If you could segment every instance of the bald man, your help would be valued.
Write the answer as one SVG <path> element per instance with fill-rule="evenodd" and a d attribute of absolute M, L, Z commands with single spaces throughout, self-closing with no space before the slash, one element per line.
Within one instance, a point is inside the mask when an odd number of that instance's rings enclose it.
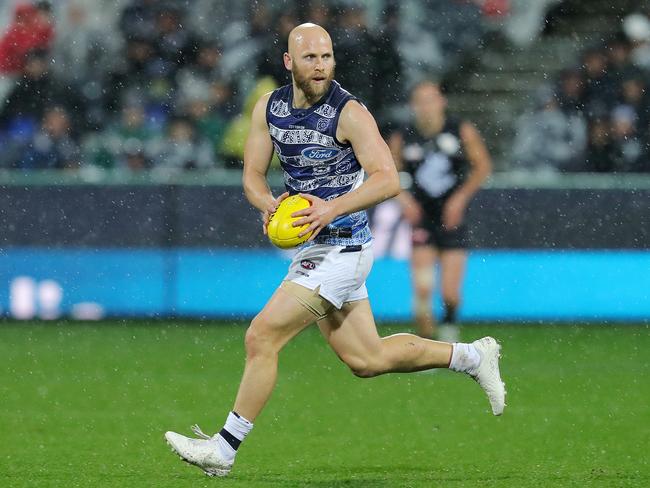
<path fill-rule="evenodd" d="M 315 322 L 331 347 L 356 376 L 366 378 L 392 372 L 411 372 L 445 367 L 467 374 L 478 382 L 487 394 L 493 413 L 500 416 L 504 408 L 505 393 L 499 372 L 499 344 L 489 336 L 469 344 L 437 342 L 409 334 L 398 334 L 382 338 L 378 335 L 364 282 L 372 264 L 371 236 L 365 209 L 394 196 L 400 191 L 397 172 L 389 149 L 380 135 L 373 117 L 364 106 L 334 80 L 335 61 L 330 36 L 322 27 L 312 24 L 302 24 L 291 31 L 283 64 L 292 74 L 292 83 L 261 97 L 254 110 L 251 129 L 245 148 L 243 183 L 247 199 L 262 213 L 264 234 L 270 216 L 289 194 L 300 194 L 311 202 L 310 208 L 292 214 L 300 218 L 294 225 L 309 225 L 303 233 L 313 232 L 307 243 L 299 248 L 283 281 L 263 309 L 252 321 L 245 337 L 246 365 L 233 408 L 220 432 L 212 436 L 205 435 L 196 425 L 193 429 L 199 440 L 168 431 L 164 436 L 175 452 L 184 460 L 199 467 L 209 476 L 225 476 L 230 472 L 238 449 L 270 396 L 276 382 L 278 355 L 283 346 L 307 326 Z M 268 187 L 266 176 L 274 149 L 280 159 L 285 175 L 286 192 L 276 198 Z"/>

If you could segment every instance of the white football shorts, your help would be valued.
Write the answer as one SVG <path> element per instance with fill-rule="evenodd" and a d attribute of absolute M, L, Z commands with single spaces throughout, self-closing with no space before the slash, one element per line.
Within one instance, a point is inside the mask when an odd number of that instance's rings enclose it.
<path fill-rule="evenodd" d="M 325 244 L 314 244 L 298 251 L 291 262 L 288 273 L 284 279 L 299 284 L 311 290 L 319 289 L 319 295 L 340 310 L 344 303 L 364 299 L 368 297 L 365 281 L 371 269 L 373 261 L 372 241 L 359 246 L 341 246 Z"/>

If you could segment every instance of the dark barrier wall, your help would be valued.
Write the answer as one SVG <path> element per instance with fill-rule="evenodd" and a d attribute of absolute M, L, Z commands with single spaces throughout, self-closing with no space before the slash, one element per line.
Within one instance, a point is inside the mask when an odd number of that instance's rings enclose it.
<path fill-rule="evenodd" d="M 0 247 L 24 246 L 73 247 L 175 247 L 179 246 L 252 248 L 268 246 L 261 232 L 259 216 L 244 199 L 241 188 L 235 186 L 157 185 L 96 186 L 92 185 L 60 185 L 54 186 L 0 186 Z M 650 190 L 612 189 L 485 189 L 472 202 L 468 217 L 471 227 L 470 246 L 474 248 L 599 249 L 617 248 L 630 249 L 650 249 Z"/>

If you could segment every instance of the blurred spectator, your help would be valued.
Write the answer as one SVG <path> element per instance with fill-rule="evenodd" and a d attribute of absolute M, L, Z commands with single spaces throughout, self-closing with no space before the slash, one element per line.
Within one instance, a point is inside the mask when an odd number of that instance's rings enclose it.
<path fill-rule="evenodd" d="M 114 113 L 118 112 L 120 107 L 135 100 L 146 107 L 152 117 L 158 118 L 162 127 L 176 95 L 174 82 L 167 77 L 168 73 L 161 71 L 152 42 L 144 38 L 138 37 L 133 37 L 126 42 L 126 55 L 121 65 L 108 75 L 108 81 L 106 85 L 106 111 Z"/>
<path fill-rule="evenodd" d="M 557 98 L 567 119 L 563 122 L 547 113 L 542 117 L 548 124 L 553 118 L 556 136 L 565 141 L 573 148 L 573 161 L 569 164 L 558 162 L 553 166 L 567 170 L 606 172 L 637 172 L 650 170 L 650 99 L 647 93 L 647 74 L 632 64 L 630 54 L 632 47 L 640 48 L 650 41 L 650 21 L 643 15 L 627 17 L 624 23 L 625 35 L 618 33 L 611 37 L 602 47 L 592 46 L 581 53 L 582 69 L 572 68 L 561 71 L 557 87 Z M 525 165 L 536 158 L 525 155 L 526 142 L 542 150 L 543 143 L 532 144 L 534 137 L 526 135 L 532 130 L 519 128 L 515 146 L 516 160 Z M 585 121 L 588 125 L 587 144 L 584 163 L 576 158 L 583 138 L 577 134 L 582 134 Z M 560 144 L 556 150 L 549 147 L 544 151 L 548 154 L 568 154 L 566 144 Z M 535 118 L 532 114 L 521 119 L 520 124 L 525 127 Z M 559 129 L 563 125 L 567 131 L 564 137 Z"/>
<path fill-rule="evenodd" d="M 585 83 L 585 79 L 581 70 L 573 68 L 564 70 L 561 72 L 558 86 L 557 97 L 563 111 L 569 115 L 584 111 Z"/>
<path fill-rule="evenodd" d="M 19 118 L 37 121 L 41 119 L 46 109 L 53 105 L 63 105 L 69 113 L 74 113 L 78 122 L 73 128 L 75 133 L 84 127 L 84 118 L 85 108 L 82 101 L 71 87 L 59 83 L 48 71 L 49 57 L 45 51 L 35 50 L 28 54 L 23 74 L 7 97 L 0 113 L 0 128 Z"/>
<path fill-rule="evenodd" d="M 571 171 L 581 164 L 585 154 L 587 136 L 585 121 L 579 114 L 569 114 L 562 112 L 557 99 L 552 88 L 548 86 L 542 86 L 537 93 L 537 109 L 533 112 L 522 115 L 517 121 L 515 129 L 516 133 L 513 145 L 513 159 L 516 166 L 536 170 L 548 170 Z"/>
<path fill-rule="evenodd" d="M 254 88 L 258 77 L 255 68 L 258 62 L 260 54 L 269 41 L 268 36 L 269 30 L 272 24 L 269 11 L 266 6 L 266 2 L 246 2 L 247 7 L 246 20 L 242 22 L 237 22 L 226 30 L 229 35 L 221 34 L 220 43 L 223 49 L 223 54 L 219 64 L 224 78 L 233 88 L 233 95 L 237 104 L 243 107 L 248 93 Z"/>
<path fill-rule="evenodd" d="M 638 131 L 642 127 L 647 127 L 650 120 L 648 97 L 646 89 L 646 79 L 642 72 L 635 69 L 629 69 L 619 74 L 620 82 L 620 93 L 618 98 L 621 104 L 629 107 L 634 111 L 635 125 Z"/>
<path fill-rule="evenodd" d="M 119 28 L 124 38 L 128 41 L 134 38 L 152 40 L 155 36 L 156 22 L 156 18 L 158 11 L 156 0 L 131 0 L 124 8 L 119 23 Z"/>
<path fill-rule="evenodd" d="M 317 24 L 323 27 L 327 30 L 329 30 L 331 26 L 331 12 L 327 0 L 308 0 L 305 10 L 305 17 L 304 21 Z"/>
<path fill-rule="evenodd" d="M 158 70 L 160 75 L 166 75 L 170 80 L 175 75 L 178 69 L 193 62 L 199 43 L 198 39 L 192 32 L 185 28 L 184 10 L 175 4 L 161 2 L 157 11 L 153 43 L 156 54 L 156 61 L 159 66 Z"/>
<path fill-rule="evenodd" d="M 119 168 L 128 168 L 134 170 L 146 169 L 152 166 L 153 156 L 160 144 L 161 134 L 147 124 L 145 112 L 143 106 L 135 101 L 125 105 L 122 109 L 119 121 L 100 134 L 89 136 L 83 146 L 87 161 L 96 166 L 108 169 Z"/>
<path fill-rule="evenodd" d="M 287 41 L 290 31 L 300 23 L 295 13 L 291 9 L 280 13 L 279 17 L 272 23 L 273 29 L 269 37 L 269 41 L 266 46 L 260 54 L 260 60 L 258 64 L 258 74 L 261 76 L 271 76 L 279 87 L 291 83 L 291 77 L 290 73 L 284 66 L 283 59 L 283 55 L 287 50 Z"/>
<path fill-rule="evenodd" d="M 605 52 L 609 69 L 609 74 L 615 76 L 620 73 L 631 67 L 632 64 L 630 59 L 631 47 L 630 43 L 623 33 L 618 33 L 608 40 L 605 46 Z"/>
<path fill-rule="evenodd" d="M 86 122 L 89 130 L 98 130 L 104 126 L 110 116 L 106 112 L 106 91 L 104 87 L 108 73 L 113 70 L 116 64 L 117 54 L 121 47 L 120 39 L 111 31 L 103 27 L 95 27 L 89 19 L 87 8 L 82 2 L 76 0 L 67 4 L 65 8 L 65 18 L 61 20 L 61 33 L 56 40 L 54 48 L 54 61 L 51 69 L 58 79 L 70 86 L 84 98 L 86 107 Z"/>
<path fill-rule="evenodd" d="M 398 51 L 397 39 L 399 38 L 399 7 L 397 3 L 389 4 L 383 11 L 383 16 L 375 38 L 374 61 L 377 73 L 377 84 L 374 91 L 372 103 L 374 108 L 374 113 L 381 130 L 385 132 L 390 132 L 390 125 L 396 118 L 396 112 L 405 100 L 407 91 L 403 74 L 403 66 L 402 59 Z"/>
<path fill-rule="evenodd" d="M 71 136 L 70 117 L 63 106 L 54 106 L 45 110 L 40 128 L 32 140 L 24 149 L 22 156 L 17 162 L 17 168 L 26 170 L 39 169 L 75 169 L 79 167 L 81 161 L 79 148 Z"/>
<path fill-rule="evenodd" d="M 632 107 L 625 105 L 620 105 L 613 110 L 611 117 L 612 163 L 613 170 L 619 172 L 635 172 L 643 170 L 642 163 L 642 145 L 639 134 L 636 127 L 637 123 L 635 111 Z"/>
<path fill-rule="evenodd" d="M 614 80 L 607 76 L 607 58 L 603 50 L 598 47 L 593 47 L 586 50 L 582 56 L 582 63 L 585 75 L 584 107 L 586 118 L 593 118 L 602 116 L 608 112 L 617 95 L 617 87 Z"/>
<path fill-rule="evenodd" d="M 65 30 L 62 29 L 54 45 L 54 57 L 55 61 L 53 69 L 59 79 L 82 88 L 87 81 L 101 77 L 112 65 L 117 45 L 112 32 L 96 28 L 89 22 L 87 10 L 82 2 L 76 0 L 67 4 L 65 12 L 66 17 L 62 24 Z"/>
<path fill-rule="evenodd" d="M 331 35 L 336 40 L 335 47 L 336 69 L 336 78 L 344 88 L 354 94 L 372 110 L 374 106 L 373 93 L 373 88 L 378 80 L 375 62 L 375 43 L 367 28 L 365 13 L 362 7 L 353 6 L 349 7 L 338 9 Z"/>
<path fill-rule="evenodd" d="M 220 148 L 224 138 L 229 118 L 229 115 L 226 107 L 230 94 L 230 90 L 228 86 L 218 82 L 214 82 L 210 88 L 210 92 L 206 93 L 200 92 L 193 95 L 187 95 L 183 104 L 184 112 L 191 121 L 201 137 L 210 142 L 214 158 L 220 158 Z"/>
<path fill-rule="evenodd" d="M 199 44 L 195 61 L 189 65 L 180 70 L 177 76 L 178 94 L 181 100 L 187 97 L 196 97 L 197 93 L 208 97 L 212 84 L 224 79 L 220 68 L 221 52 L 216 43 L 207 41 L 203 41 Z"/>
<path fill-rule="evenodd" d="M 508 40 L 518 46 L 523 47 L 530 45 L 535 41 L 546 26 L 545 22 L 547 15 L 554 5 L 562 2 L 564 0 L 510 0 L 510 14 L 505 22 L 503 30 Z"/>
<path fill-rule="evenodd" d="M 371 34 L 368 28 L 366 14 L 363 8 L 359 6 L 345 6 L 338 10 L 334 19 L 331 35 L 335 40 L 336 78 L 344 88 L 354 94 L 374 112 L 384 104 L 388 104 L 402 98 L 403 85 L 401 83 L 400 61 L 394 39 L 384 34 L 383 29 Z"/>
<path fill-rule="evenodd" d="M 213 150 L 209 142 L 201 136 L 193 125 L 190 119 L 183 117 L 175 117 L 169 121 L 167 134 L 162 143 L 160 152 L 157 157 L 156 167 L 161 168 L 167 168 L 177 170 L 200 169 L 208 169 L 214 167 L 215 163 Z"/>
<path fill-rule="evenodd" d="M 624 32 L 631 44 L 631 49 L 630 58 L 634 65 L 645 70 L 650 70 L 650 20 L 646 15 L 639 13 L 634 13 L 624 18 L 622 26 Z"/>
<path fill-rule="evenodd" d="M 446 1 L 428 0 L 412 1 L 400 2 L 400 54 L 403 59 L 407 86 L 413 85 L 422 79 L 433 76 L 439 79 L 451 69 L 457 67 L 466 56 L 475 54 L 480 46 L 481 37 L 484 33 L 482 19 L 481 7 L 470 0 L 452 0 Z"/>
<path fill-rule="evenodd" d="M 230 0 L 193 0 L 193 6 L 192 15 L 187 19 L 193 29 L 201 37 L 211 39 L 228 48 L 232 45 L 236 45 L 245 39 L 249 32 L 249 11 L 251 7 L 250 2 L 234 2 Z"/>
<path fill-rule="evenodd" d="M 610 139 L 610 127 L 607 119 L 595 119 L 591 121 L 589 128 L 589 138 L 584 170 L 591 172 L 612 172 L 614 169 L 613 150 L 613 146 Z"/>
<path fill-rule="evenodd" d="M 255 104 L 262 95 L 276 89 L 277 85 L 271 77 L 263 77 L 258 81 L 256 86 L 248 96 L 241 114 L 236 117 L 229 123 L 224 136 L 220 152 L 225 160 L 226 165 L 232 167 L 241 167 L 241 163 L 243 159 L 245 141 L 250 128 L 252 115 Z M 278 158 L 274 158 L 276 163 Z"/>
<path fill-rule="evenodd" d="M 54 23 L 53 10 L 51 2 L 48 0 L 37 0 L 34 4 L 37 10 L 37 15 L 41 24 L 46 25 L 53 25 Z"/>
<path fill-rule="evenodd" d="M 21 73 L 24 69 L 28 53 L 34 50 L 48 50 L 54 38 L 54 28 L 50 18 L 43 13 L 44 3 L 40 8 L 31 4 L 21 3 L 16 6 L 13 21 L 0 40 L 0 73 L 13 74 Z"/>

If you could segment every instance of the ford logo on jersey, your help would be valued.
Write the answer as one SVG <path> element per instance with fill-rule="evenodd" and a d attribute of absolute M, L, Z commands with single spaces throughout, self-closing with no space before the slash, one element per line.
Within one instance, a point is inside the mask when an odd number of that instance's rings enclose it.
<path fill-rule="evenodd" d="M 335 158 L 341 151 L 335 148 L 329 148 L 309 147 L 301 150 L 301 155 L 307 159 L 314 161 L 327 161 Z"/>

